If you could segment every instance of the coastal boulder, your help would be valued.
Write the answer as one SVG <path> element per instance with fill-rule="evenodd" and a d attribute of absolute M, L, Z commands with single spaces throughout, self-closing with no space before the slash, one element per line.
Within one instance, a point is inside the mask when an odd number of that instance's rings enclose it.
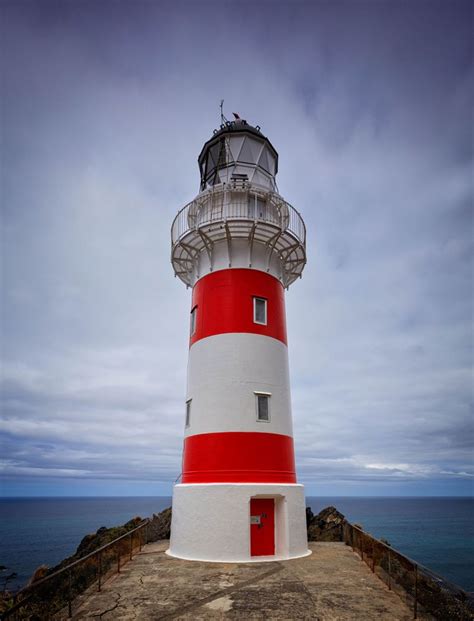
<path fill-rule="evenodd" d="M 149 542 L 167 539 L 171 538 L 170 537 L 171 521 L 172 509 L 169 507 L 158 514 L 154 514 L 148 525 L 148 540 Z"/>
<path fill-rule="evenodd" d="M 313 515 L 311 511 L 307 512 L 308 534 L 308 541 L 336 542 L 343 541 L 343 530 L 344 526 L 347 522 L 344 516 L 334 506 L 329 506 L 316 515 Z"/>

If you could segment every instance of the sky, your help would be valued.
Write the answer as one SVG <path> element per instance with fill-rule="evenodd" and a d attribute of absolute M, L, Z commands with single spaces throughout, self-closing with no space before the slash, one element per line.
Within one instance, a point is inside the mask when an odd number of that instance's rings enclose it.
<path fill-rule="evenodd" d="M 306 222 L 308 262 L 303 275 L 287 292 L 287 314 L 297 472 L 309 496 L 469 495 L 473 491 L 472 332 L 472 251 L 473 243 L 472 152 L 473 59 L 470 3 L 458 1 L 242 2 L 1 1 L 2 33 L 2 310 L 1 321 L 3 389 L 1 431 L 2 491 L 3 496 L 169 495 L 180 470 L 183 437 L 190 292 L 174 275 L 170 264 L 170 227 L 176 212 L 199 192 L 198 153 L 219 123 L 220 99 L 229 118 L 234 110 L 266 134 L 279 153 L 278 187 L 281 195 L 299 211 Z"/>

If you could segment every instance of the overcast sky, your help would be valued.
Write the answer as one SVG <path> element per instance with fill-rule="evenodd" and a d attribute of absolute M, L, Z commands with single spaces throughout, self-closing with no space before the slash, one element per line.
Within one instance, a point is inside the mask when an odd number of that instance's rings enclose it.
<path fill-rule="evenodd" d="M 228 117 L 234 110 L 267 135 L 280 154 L 279 193 L 302 213 L 308 228 L 308 262 L 303 276 L 286 294 L 297 468 L 308 495 L 451 495 L 471 493 L 473 472 L 472 363 L 472 80 L 471 11 L 469 2 L 270 2 L 90 2 L 2 1 L 2 136 L 3 285 L 2 296 L 4 495 L 168 495 L 180 469 L 184 414 L 190 293 L 173 275 L 170 263 L 170 227 L 176 212 L 199 192 L 198 153 L 219 123 L 220 98 Z"/>

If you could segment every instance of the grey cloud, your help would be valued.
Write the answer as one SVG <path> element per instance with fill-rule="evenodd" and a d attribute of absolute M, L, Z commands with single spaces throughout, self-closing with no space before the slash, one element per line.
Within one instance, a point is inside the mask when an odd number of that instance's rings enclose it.
<path fill-rule="evenodd" d="M 218 121 L 218 102 L 224 96 L 228 115 L 232 109 L 261 125 L 280 153 L 279 191 L 304 215 L 308 231 L 308 264 L 302 281 L 294 284 L 287 297 L 296 446 L 300 478 L 316 491 L 319 484 L 361 483 L 360 489 L 394 489 L 395 481 L 437 481 L 449 493 L 453 479 L 467 481 L 473 471 L 469 448 L 472 431 L 470 373 L 472 365 L 472 140 L 468 131 L 472 105 L 472 49 L 468 3 L 271 3 L 203 3 L 40 3 L 4 3 L 4 187 L 2 196 L 4 276 L 2 327 L 5 384 L 3 408 L 5 474 L 11 482 L 48 477 L 162 481 L 172 483 L 180 468 L 186 366 L 189 293 L 173 278 L 169 261 L 169 228 L 176 211 L 198 191 L 197 155 Z"/>

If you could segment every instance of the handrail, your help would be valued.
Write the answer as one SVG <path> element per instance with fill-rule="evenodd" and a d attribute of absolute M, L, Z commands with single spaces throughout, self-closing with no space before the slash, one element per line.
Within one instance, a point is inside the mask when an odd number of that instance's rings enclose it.
<path fill-rule="evenodd" d="M 14 605 L 1 614 L 1 620 L 6 619 L 25 605 L 30 601 L 34 595 L 34 591 L 38 589 L 59 576 L 68 572 L 69 576 L 72 569 L 84 563 L 88 560 L 102 553 L 111 548 L 124 539 L 131 538 L 130 559 L 132 558 L 133 540 L 133 534 L 141 530 L 149 524 L 151 519 L 147 518 L 141 521 L 139 525 L 120 536 L 96 549 L 81 558 L 50 574 L 41 579 L 30 584 L 23 588 L 14 595 Z M 71 617 L 71 599 L 68 597 L 69 617 Z M 101 577 L 101 573 L 99 569 L 98 579 L 100 591 Z M 120 560 L 118 566 L 120 571 Z M 21 597 L 20 601 L 16 601 Z"/>
<path fill-rule="evenodd" d="M 119 541 L 128 537 L 133 533 L 139 530 L 149 522 L 149 518 L 147 518 L 141 522 L 140 525 L 108 543 L 100 547 L 63 568 L 37 581 L 36 581 L 20 590 L 17 594 L 18 595 L 32 588 L 40 586 L 43 583 L 73 568 L 74 567 L 115 544 Z"/>
<path fill-rule="evenodd" d="M 418 619 L 418 606 L 422 605 L 427 611 L 434 615 L 439 614 L 444 610 L 449 610 L 450 618 L 463 619 L 474 619 L 474 598 L 460 587 L 452 583 L 422 564 L 403 554 L 391 546 L 368 533 L 358 526 L 346 521 L 343 531 L 343 541 L 354 550 L 359 549 L 361 560 L 371 567 L 372 572 L 375 573 L 375 568 L 380 567 L 386 575 L 388 587 L 391 591 L 393 583 L 398 584 L 406 594 L 413 598 L 413 618 Z M 413 585 L 406 579 L 409 572 L 401 567 L 394 567 L 393 561 L 397 559 L 411 566 Z M 376 546 L 383 548 L 382 557 L 377 554 Z M 363 542 L 364 537 L 370 547 L 369 549 Z M 385 576 L 379 574 L 380 579 L 385 580 Z M 429 584 L 429 588 L 425 588 L 424 582 Z M 388 554 L 387 559 L 383 558 L 384 553 Z M 375 562 L 378 555 L 379 563 Z M 350 530 L 349 536 L 346 529 Z"/>
<path fill-rule="evenodd" d="M 353 524 L 349 524 L 352 528 L 385 548 L 389 551 L 394 552 L 401 557 L 413 564 L 432 574 L 445 582 L 447 582 L 444 578 L 422 564 L 416 561 L 404 554 L 400 552 L 394 548 L 390 545 L 368 533 L 358 526 Z M 461 588 L 456 586 L 457 589 L 462 590 Z"/>
<path fill-rule="evenodd" d="M 306 246 L 306 227 L 303 219 L 297 210 L 277 193 L 263 190 L 252 185 L 244 185 L 234 186 L 223 183 L 201 193 L 194 199 L 185 205 L 174 218 L 171 229 L 171 241 L 173 246 L 177 243 L 189 232 L 197 229 L 201 226 L 227 219 L 231 219 L 262 222 L 274 225 L 278 223 L 284 231 L 293 235 L 301 245 Z M 228 192 L 251 196 L 267 201 L 271 209 L 266 210 L 263 215 L 252 213 L 247 203 L 224 203 L 217 205 L 213 204 L 214 199 L 223 196 Z M 202 211 L 206 215 L 193 225 L 190 224 L 189 212 L 191 208 Z M 287 212 L 284 218 L 280 216 L 277 223 L 276 212 L 282 211 Z"/>

